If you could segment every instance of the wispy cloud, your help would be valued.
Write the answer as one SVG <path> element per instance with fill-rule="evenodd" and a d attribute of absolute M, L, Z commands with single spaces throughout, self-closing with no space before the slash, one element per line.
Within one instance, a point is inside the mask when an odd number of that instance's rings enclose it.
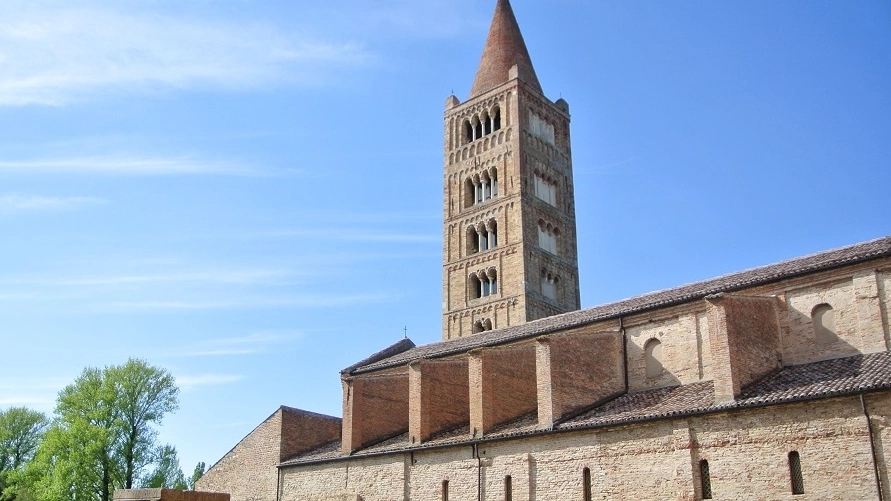
<path fill-rule="evenodd" d="M 124 155 L 86 156 L 17 160 L 0 160 L 0 172 L 29 173 L 29 174 L 62 173 L 153 176 L 158 175 L 210 175 L 263 176 L 279 175 L 283 172 L 275 172 L 233 162 L 206 160 L 188 156 L 170 157 L 148 157 Z"/>
<path fill-rule="evenodd" d="M 263 87 L 282 83 L 316 85 L 325 81 L 332 69 L 364 63 L 373 58 L 361 45 L 347 41 L 322 40 L 283 30 L 269 23 L 245 21 L 235 22 L 195 18 L 172 17 L 152 8 L 156 6 L 128 2 L 93 4 L 81 2 L 76 8 L 61 3 L 9 0 L 4 3 L 4 18 L 0 26 L 0 105 L 60 105 L 113 92 L 125 93 L 203 87 L 238 89 Z"/>
<path fill-rule="evenodd" d="M 179 375 L 175 377 L 177 385 L 181 390 L 186 391 L 208 386 L 217 386 L 231 384 L 245 379 L 245 376 L 232 374 L 202 374 L 198 375 Z"/>
<path fill-rule="evenodd" d="M 101 311 L 118 312 L 185 311 L 216 310 L 272 309 L 289 308 L 329 308 L 360 305 L 372 305 L 395 301 L 401 297 L 387 292 L 376 292 L 364 294 L 312 294 L 292 296 L 282 296 L 212 300 L 152 300 L 114 301 L 98 304 L 95 308 Z"/>
<path fill-rule="evenodd" d="M 287 237 L 322 239 L 329 241 L 372 242 L 400 242 L 423 243 L 441 243 L 443 237 L 438 234 L 423 234 L 401 233 L 363 229 L 347 228 L 328 228 L 324 229 L 297 229 L 275 230 L 249 235 L 255 237 L 276 237 L 289 238 Z"/>
<path fill-rule="evenodd" d="M 303 337 L 301 333 L 264 333 L 260 332 L 244 336 L 213 339 L 207 340 L 199 344 L 171 354 L 168 356 L 182 357 L 236 356 L 263 353 L 273 348 L 278 349 Z"/>
<path fill-rule="evenodd" d="M 0 379 L 0 408 L 19 406 L 24 406 L 44 412 L 50 412 L 54 409 L 57 393 L 72 381 L 66 379 L 49 377 L 45 378 L 20 378 L 16 377 Z"/>
<path fill-rule="evenodd" d="M 292 270 L 278 269 L 208 269 L 203 271 L 133 274 L 117 274 L 65 277 L 25 276 L 0 278 L 0 285 L 22 285 L 53 288 L 70 287 L 78 288 L 89 287 L 109 287 L 148 284 L 188 284 L 211 285 L 215 284 L 236 285 L 284 285 L 293 284 L 297 279 L 298 273 Z"/>
<path fill-rule="evenodd" d="M 104 199 L 93 197 L 54 197 L 33 195 L 8 194 L 10 195 L 0 195 L 0 215 L 4 214 L 34 212 L 60 212 L 74 210 L 106 203 Z"/>

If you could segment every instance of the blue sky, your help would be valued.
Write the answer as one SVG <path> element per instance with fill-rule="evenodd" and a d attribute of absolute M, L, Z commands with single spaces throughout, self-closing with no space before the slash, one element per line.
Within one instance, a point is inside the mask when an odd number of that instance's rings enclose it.
<path fill-rule="evenodd" d="M 24 405 L 50 412 L 57 392 L 88 366 L 106 366 L 137 356 L 173 372 L 182 388 L 181 409 L 165 420 L 160 439 L 176 445 L 187 473 L 198 460 L 213 463 L 281 404 L 340 416 L 339 370 L 407 335 L 419 344 L 439 340 L 441 319 L 442 115 L 449 94 L 467 99 L 495 0 L 188 1 L 4 0 L 0 6 L 0 336 L 4 363 L 0 365 L 0 406 Z M 891 4 L 884 1 L 608 2 L 584 0 L 512 1 L 545 94 L 570 102 L 583 308 L 890 234 L 891 138 Z"/>

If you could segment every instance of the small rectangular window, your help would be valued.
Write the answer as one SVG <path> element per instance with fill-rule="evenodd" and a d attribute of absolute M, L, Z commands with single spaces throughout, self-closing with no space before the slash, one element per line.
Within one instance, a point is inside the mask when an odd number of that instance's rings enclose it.
<path fill-rule="evenodd" d="M 449 481 L 447 480 L 443 480 L 442 485 L 442 501 L 448 501 L 449 499 L 448 491 L 449 485 Z"/>
<path fill-rule="evenodd" d="M 505 490 L 504 501 L 512 501 L 512 479 L 510 475 L 505 477 L 504 484 Z"/>

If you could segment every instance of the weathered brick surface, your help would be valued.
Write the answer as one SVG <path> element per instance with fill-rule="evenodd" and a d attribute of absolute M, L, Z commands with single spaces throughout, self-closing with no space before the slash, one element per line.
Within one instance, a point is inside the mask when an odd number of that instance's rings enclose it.
<path fill-rule="evenodd" d="M 777 299 L 772 297 L 757 297 L 737 295 L 722 295 L 708 300 L 710 306 L 708 314 L 709 319 L 710 344 L 712 351 L 712 358 L 715 362 L 713 373 L 716 402 L 731 401 L 740 394 L 743 387 L 772 372 L 781 369 L 781 343 L 777 312 Z"/>
<path fill-rule="evenodd" d="M 873 474 L 868 429 L 857 396 L 820 401 L 819 405 L 803 403 L 757 409 L 532 438 L 482 443 L 476 459 L 471 445 L 324 464 L 284 468 L 282 484 L 283 500 L 314 499 L 340 499 L 318 497 L 320 490 L 357 496 L 364 500 L 403 499 L 425 500 L 441 499 L 442 481 L 449 480 L 449 499 L 476 499 L 478 487 L 484 500 L 504 500 L 505 476 L 511 477 L 513 499 L 534 499 L 538 501 L 562 501 L 582 498 L 583 468 L 590 468 L 594 500 L 633 499 L 688 500 L 701 499 L 698 468 L 700 459 L 709 460 L 713 499 L 738 500 L 774 500 L 817 499 L 826 500 L 879 499 Z M 880 456 L 888 445 L 887 418 L 891 406 L 891 396 L 885 394 L 868 396 Z M 792 450 L 800 453 L 806 495 L 792 496 L 787 455 Z M 881 462 L 882 474 L 887 476 L 887 467 Z"/>
<path fill-rule="evenodd" d="M 409 366 L 410 385 L 409 420 L 409 440 L 413 443 L 425 442 L 435 433 L 467 425 L 470 419 L 469 410 L 468 359 L 462 358 L 443 361 L 418 361 Z"/>
<path fill-rule="evenodd" d="M 409 429 L 409 376 L 406 372 L 357 377 L 344 381 L 344 420 L 342 434 L 342 447 L 345 455 L 366 445 L 401 433 Z"/>
<path fill-rule="evenodd" d="M 470 408 L 470 427 L 471 435 L 482 435 L 498 425 L 518 418 L 537 409 L 536 362 L 534 343 L 521 343 L 516 345 L 478 350 L 470 354 L 471 379 L 470 384 L 471 403 Z"/>
<path fill-rule="evenodd" d="M 706 304 L 698 302 L 684 307 L 667 308 L 663 311 L 633 316 L 624 322 L 627 334 L 627 360 L 629 379 L 629 392 L 683 383 L 689 383 L 711 378 L 710 368 L 711 358 L 709 339 L 709 327 L 706 315 Z M 647 377 L 645 346 L 652 338 L 662 343 L 662 365 L 665 369 L 660 377 Z"/>
<path fill-rule="evenodd" d="M 537 345 L 538 409 L 538 422 L 540 427 L 548 428 L 557 420 L 592 405 L 601 400 L 624 391 L 624 380 L 622 342 L 621 334 L 617 332 L 592 332 L 581 329 L 576 332 L 539 338 Z"/>
<path fill-rule="evenodd" d="M 276 467 L 284 458 L 310 450 L 324 443 L 335 439 L 340 435 L 341 419 L 285 407 L 281 407 L 255 429 L 204 474 L 196 484 L 196 490 L 231 494 L 231 501 L 271 501 L 275 499 L 275 488 L 277 481 Z M 191 499 L 189 492 L 181 494 L 168 493 L 169 501 L 221 501 L 217 499 Z"/>

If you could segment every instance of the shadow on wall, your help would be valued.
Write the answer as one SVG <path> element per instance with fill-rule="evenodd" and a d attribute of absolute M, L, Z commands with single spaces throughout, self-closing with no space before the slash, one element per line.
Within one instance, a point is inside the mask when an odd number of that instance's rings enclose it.
<path fill-rule="evenodd" d="M 793 339 L 788 327 L 783 327 L 783 350 L 794 350 L 791 356 L 793 365 L 854 355 L 862 353 L 859 349 L 843 339 L 839 334 L 844 326 L 848 323 L 842 316 L 845 312 L 841 313 L 827 303 L 820 303 L 812 308 L 810 317 L 797 310 L 787 310 L 786 315 L 792 325 L 810 326 L 805 339 Z M 798 350 L 789 345 L 790 341 L 799 346 Z M 787 365 L 785 359 L 783 365 Z"/>

